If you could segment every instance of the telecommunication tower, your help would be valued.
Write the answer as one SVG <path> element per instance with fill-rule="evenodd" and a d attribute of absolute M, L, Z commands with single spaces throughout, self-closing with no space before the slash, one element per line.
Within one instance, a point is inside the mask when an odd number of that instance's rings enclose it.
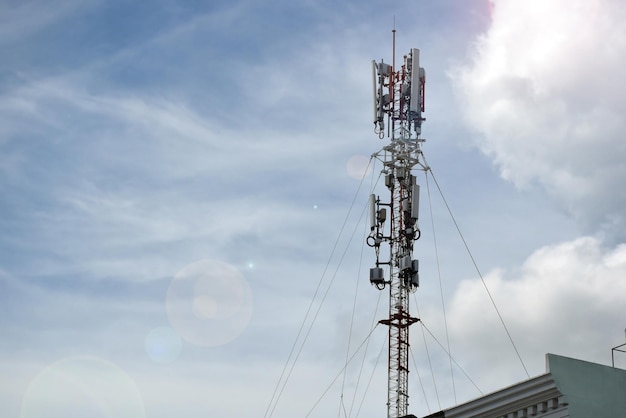
<path fill-rule="evenodd" d="M 428 170 L 422 157 L 421 144 L 425 141 L 420 137 L 423 120 L 425 72 L 419 62 L 419 49 L 413 48 L 403 59 L 403 64 L 397 69 L 395 65 L 395 28 L 393 34 L 393 55 L 392 64 L 372 61 L 374 97 L 374 129 L 381 139 L 386 137 L 391 141 L 373 156 L 383 162 L 382 172 L 389 195 L 384 199 L 374 194 L 370 195 L 370 232 L 366 243 L 375 249 L 376 257 L 375 267 L 370 269 L 370 283 L 380 290 L 389 288 L 389 316 L 379 322 L 388 326 L 388 418 L 410 417 L 407 413 L 408 406 L 409 342 L 409 327 L 420 319 L 411 316 L 409 309 L 409 294 L 417 290 L 419 283 L 419 261 L 413 258 L 413 243 L 421 237 L 418 224 L 419 206 L 419 186 L 411 170 Z"/>

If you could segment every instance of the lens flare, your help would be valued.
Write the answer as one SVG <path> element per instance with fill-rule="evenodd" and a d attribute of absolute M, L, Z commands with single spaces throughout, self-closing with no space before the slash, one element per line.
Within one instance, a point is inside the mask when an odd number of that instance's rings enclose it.
<path fill-rule="evenodd" d="M 171 327 L 157 327 L 148 333 L 145 340 L 145 346 L 146 352 L 149 358 L 157 363 L 166 364 L 171 363 L 178 359 L 182 349 L 182 342 L 180 337 Z"/>
<path fill-rule="evenodd" d="M 355 179 L 360 180 L 365 177 L 371 174 L 372 170 L 369 166 L 369 157 L 362 155 L 356 155 L 351 157 L 348 161 L 346 165 L 346 169 L 349 176 Z"/>
<path fill-rule="evenodd" d="M 201 260 L 187 266 L 177 273 L 170 285 L 167 293 L 166 306 L 169 319 L 176 332 L 185 340 L 193 344 L 201 346 L 217 346 L 225 344 L 238 337 L 248 325 L 252 314 L 252 292 L 244 276 L 234 267 L 224 262 L 213 260 Z"/>
<path fill-rule="evenodd" d="M 25 392 L 22 401 L 20 418 L 52 418 L 68 416 L 100 417 L 107 418 L 144 418 L 145 414 L 143 402 L 135 383 L 123 370 L 114 364 L 101 358 L 86 356 L 80 356 L 63 359 L 48 366 L 35 377 Z"/>

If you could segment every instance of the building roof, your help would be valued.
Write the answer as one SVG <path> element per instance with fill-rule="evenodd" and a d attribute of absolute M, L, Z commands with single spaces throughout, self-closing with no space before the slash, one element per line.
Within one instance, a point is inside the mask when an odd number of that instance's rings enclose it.
<path fill-rule="evenodd" d="M 546 373 L 454 407 L 441 411 L 424 418 L 518 418 L 522 417 L 545 418 L 605 418 L 626 417 L 626 370 L 611 367 L 551 354 L 546 354 Z"/>

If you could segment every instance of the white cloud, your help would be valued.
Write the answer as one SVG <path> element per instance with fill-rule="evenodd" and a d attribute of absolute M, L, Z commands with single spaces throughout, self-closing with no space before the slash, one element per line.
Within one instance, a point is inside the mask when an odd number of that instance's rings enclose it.
<path fill-rule="evenodd" d="M 623 300 L 626 290 L 626 245 L 622 244 L 614 248 L 604 248 L 598 238 L 584 237 L 572 241 L 544 247 L 536 251 L 526 260 L 518 274 L 507 270 L 494 270 L 485 276 L 485 281 L 511 333 L 531 376 L 544 372 L 544 354 L 550 352 L 610 365 L 610 348 L 620 342 L 624 330 Z M 511 383 L 524 379 L 525 375 L 480 279 L 470 279 L 460 283 L 451 302 L 448 320 L 456 356 L 483 388 L 495 389 L 507 381 Z"/>
<path fill-rule="evenodd" d="M 205 241 L 202 249 L 223 253 L 233 240 L 246 235 L 258 244 L 258 251 L 275 246 L 303 251 L 305 243 L 299 236 L 318 237 L 318 229 L 305 233 L 319 213 L 328 213 L 327 194 L 316 191 L 321 185 L 303 187 L 303 177 L 315 178 L 323 184 L 333 176 L 324 169 L 327 160 L 314 158 L 328 153 L 328 146 L 321 141 L 312 141 L 308 133 L 287 134 L 288 130 L 238 131 L 217 120 L 199 115 L 194 109 L 179 101 L 125 94 L 118 90 L 106 95 L 92 94 L 81 76 L 74 74 L 64 77 L 38 81 L 13 91 L 0 100 L 0 107 L 11 111 L 12 116 L 5 127 L 5 141 L 12 158 L 3 159 L 2 169 L 10 175 L 13 183 L 46 199 L 50 206 L 44 211 L 29 206 L 20 215 L 29 219 L 18 236 L 5 238 L 21 245 L 52 249 L 58 260 L 41 258 L 27 268 L 39 274 L 59 274 L 77 268 L 85 274 L 121 276 L 130 273 L 145 280 L 170 275 L 194 259 L 190 252 L 200 258 L 219 255 L 202 253 L 197 245 L 186 246 L 184 242 Z M 25 133 L 40 135 L 47 131 L 53 140 L 40 143 Z M 167 253 L 169 262 L 164 261 L 162 251 L 173 243 L 179 243 Z M 338 163 L 335 170 L 343 174 L 347 184 L 353 185 Z M 171 262 L 176 254 L 186 252 L 187 258 Z M 283 232 L 297 227 L 298 234 Z M 45 158 L 37 161 L 38 154 L 45 154 Z M 278 219 L 283 227 L 276 231 Z"/>
<path fill-rule="evenodd" d="M 0 4 L 0 14 L 2 17 L 2 25 L 0 25 L 0 45 L 5 44 L 10 44 L 38 32 L 43 30 L 47 27 L 71 15 L 82 8 L 98 2 L 98 0 L 85 1 L 67 0 L 64 0 L 53 3 L 41 1 L 14 2 L 14 6 L 7 3 Z"/>
<path fill-rule="evenodd" d="M 626 107 L 626 85 L 621 81 L 626 60 L 626 28 L 623 24 L 626 14 L 626 3 L 611 0 L 587 1 L 525 1 L 503 0 L 496 3 L 491 27 L 476 43 L 472 64 L 452 71 L 466 120 L 480 135 L 476 145 L 492 158 L 503 176 L 519 186 L 538 184 L 545 188 L 569 211 L 594 226 L 610 230 L 624 223 L 623 208 L 626 203 L 626 193 L 621 183 L 626 174 L 626 143 L 622 137 L 626 124 L 623 118 Z"/>

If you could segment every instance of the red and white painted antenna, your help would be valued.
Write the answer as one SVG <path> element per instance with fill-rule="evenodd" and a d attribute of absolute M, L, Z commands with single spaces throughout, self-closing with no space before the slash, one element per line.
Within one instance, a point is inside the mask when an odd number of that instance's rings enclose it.
<path fill-rule="evenodd" d="M 366 243 L 375 249 L 376 259 L 375 267 L 370 269 L 370 283 L 380 290 L 389 288 L 389 317 L 378 322 L 388 326 L 388 418 L 408 417 L 409 326 L 420 320 L 409 313 L 409 294 L 417 290 L 419 283 L 419 261 L 413 258 L 413 243 L 421 237 L 418 223 L 419 213 L 419 185 L 411 170 L 428 170 L 422 157 L 421 144 L 425 141 L 420 137 L 423 120 L 425 75 L 424 69 L 419 65 L 419 49 L 413 48 L 404 58 L 403 66 L 395 68 L 395 25 L 394 21 L 392 65 L 382 62 L 372 61 L 374 96 L 374 119 L 375 131 L 382 140 L 386 135 L 391 142 L 374 156 L 383 162 L 382 172 L 389 195 L 384 199 L 374 194 L 370 195 L 370 232 Z M 388 222 L 387 209 L 391 215 Z"/>

